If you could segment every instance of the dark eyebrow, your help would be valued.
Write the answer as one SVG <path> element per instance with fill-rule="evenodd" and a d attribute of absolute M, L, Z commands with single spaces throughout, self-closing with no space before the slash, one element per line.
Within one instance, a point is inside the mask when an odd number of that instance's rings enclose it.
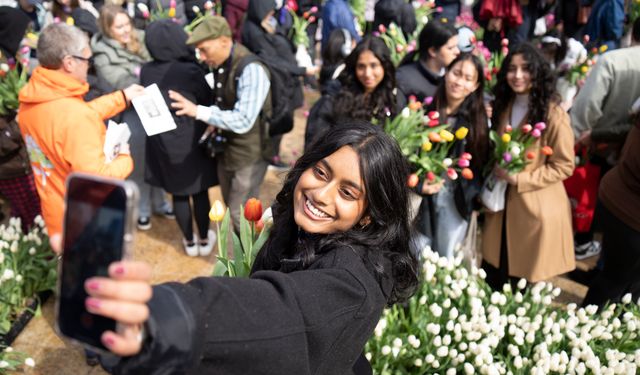
<path fill-rule="evenodd" d="M 363 190 L 359 184 L 350 180 L 344 180 L 344 183 L 356 189 L 361 193 L 363 193 Z M 323 159 L 318 162 L 318 163 L 328 170 L 329 173 L 333 175 L 333 171 L 331 167 L 328 162 L 324 159 Z"/>

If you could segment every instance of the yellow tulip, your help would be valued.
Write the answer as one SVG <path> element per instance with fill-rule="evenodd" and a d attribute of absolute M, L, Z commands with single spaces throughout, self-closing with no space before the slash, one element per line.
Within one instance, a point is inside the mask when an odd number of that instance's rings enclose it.
<path fill-rule="evenodd" d="M 456 138 L 459 140 L 460 140 L 464 139 L 467 135 L 469 131 L 469 129 L 465 127 L 460 127 L 455 133 Z"/>
<path fill-rule="evenodd" d="M 450 132 L 444 129 L 440 131 L 440 135 L 445 141 L 450 142 L 454 140 L 454 135 Z"/>
<path fill-rule="evenodd" d="M 170 8 L 168 12 L 168 16 L 171 18 L 174 18 L 176 14 L 176 9 L 174 8 Z"/>
<path fill-rule="evenodd" d="M 66 24 L 72 26 L 74 26 L 75 22 L 73 18 L 72 17 L 68 17 L 66 20 Z"/>
<path fill-rule="evenodd" d="M 608 46 L 606 45 L 601 45 L 599 49 L 600 53 L 603 53 L 607 51 L 608 50 Z"/>
<path fill-rule="evenodd" d="M 588 67 L 586 66 L 582 66 L 581 68 L 581 72 L 585 74 L 588 72 Z"/>
<path fill-rule="evenodd" d="M 511 135 L 509 134 L 503 134 L 502 137 L 502 141 L 505 143 L 509 143 L 511 140 Z"/>
<path fill-rule="evenodd" d="M 225 209 L 221 201 L 220 200 L 216 200 L 212 206 L 209 213 L 209 217 L 211 221 L 215 222 L 219 222 L 223 220 L 225 213 Z"/>
<path fill-rule="evenodd" d="M 431 151 L 433 145 L 432 144 L 430 141 L 427 141 L 423 143 L 421 149 L 426 152 L 427 152 Z"/>

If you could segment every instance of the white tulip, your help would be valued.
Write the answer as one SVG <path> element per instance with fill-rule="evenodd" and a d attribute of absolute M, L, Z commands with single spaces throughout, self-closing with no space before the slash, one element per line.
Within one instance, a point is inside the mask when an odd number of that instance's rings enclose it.
<path fill-rule="evenodd" d="M 393 341 L 393 346 L 397 348 L 400 348 L 401 347 L 403 342 L 402 341 L 400 338 L 395 338 Z"/>
<path fill-rule="evenodd" d="M 423 366 L 423 362 L 422 359 L 418 358 L 414 360 L 414 366 L 418 367 L 422 367 Z"/>
<path fill-rule="evenodd" d="M 3 360 L 1 361 L 0 362 L 0 369 L 3 369 L 9 367 L 9 363 L 7 361 Z"/>
<path fill-rule="evenodd" d="M 452 159 L 450 158 L 445 158 L 442 162 L 445 167 L 450 167 L 453 163 Z"/>
<path fill-rule="evenodd" d="M 368 351 L 365 355 L 365 356 L 369 362 L 370 360 L 371 362 L 372 356 L 373 355 L 369 352 Z"/>
<path fill-rule="evenodd" d="M 10 248 L 10 252 L 12 253 L 16 253 L 18 249 L 18 243 L 17 241 L 13 241 L 11 244 Z"/>
<path fill-rule="evenodd" d="M 26 358 L 24 362 L 26 366 L 31 367 L 35 367 L 35 362 L 33 358 L 29 357 L 27 358 Z"/>
<path fill-rule="evenodd" d="M 427 354 L 425 357 L 425 362 L 428 364 L 432 364 L 434 362 L 435 358 L 436 357 L 432 354 Z M 433 366 L 436 367 L 438 366 Z"/>
<path fill-rule="evenodd" d="M 405 107 L 401 112 L 401 114 L 402 118 L 406 118 L 410 117 L 411 113 L 411 110 L 407 107 Z"/>
<path fill-rule="evenodd" d="M 631 303 L 632 299 L 632 296 L 629 292 L 622 297 L 622 302 L 623 304 L 627 304 Z"/>
<path fill-rule="evenodd" d="M 400 348 L 396 347 L 394 347 L 391 349 L 393 357 L 396 358 L 398 355 L 400 351 Z"/>

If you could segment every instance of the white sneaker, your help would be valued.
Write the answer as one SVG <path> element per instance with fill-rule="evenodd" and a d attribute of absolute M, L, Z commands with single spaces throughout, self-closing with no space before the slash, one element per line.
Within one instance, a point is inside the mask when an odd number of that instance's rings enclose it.
<path fill-rule="evenodd" d="M 217 235 L 216 237 L 216 232 L 210 229 L 208 231 L 207 240 L 207 244 L 203 245 L 200 241 L 199 246 L 199 255 L 202 256 L 208 256 L 211 254 L 214 244 L 216 241 Z"/>
<path fill-rule="evenodd" d="M 581 245 L 575 247 L 575 259 L 580 260 L 585 259 L 599 254 L 601 251 L 601 243 L 594 240 Z"/>
<path fill-rule="evenodd" d="M 183 238 L 183 244 L 185 251 L 187 255 L 193 257 L 198 256 L 199 249 L 198 244 L 198 239 L 195 233 L 193 235 L 193 243 L 192 245 L 188 245 L 188 241 L 187 240 Z"/>

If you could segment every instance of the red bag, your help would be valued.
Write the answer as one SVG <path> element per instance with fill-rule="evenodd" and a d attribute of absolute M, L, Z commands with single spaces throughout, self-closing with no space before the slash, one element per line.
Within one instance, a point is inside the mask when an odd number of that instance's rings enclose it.
<path fill-rule="evenodd" d="M 571 203 L 572 209 L 573 223 L 574 231 L 578 233 L 584 233 L 589 231 L 591 227 L 594 215 L 596 204 L 601 171 L 599 166 L 589 162 L 587 156 L 586 149 L 581 150 L 577 148 L 576 155 L 580 155 L 584 163 L 577 165 L 572 176 L 564 181 L 564 185 Z"/>

